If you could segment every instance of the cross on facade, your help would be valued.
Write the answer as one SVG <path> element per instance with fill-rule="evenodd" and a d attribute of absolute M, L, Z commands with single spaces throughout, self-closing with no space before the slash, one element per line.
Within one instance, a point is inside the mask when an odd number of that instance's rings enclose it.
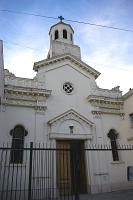
<path fill-rule="evenodd" d="M 63 16 L 59 16 L 58 17 L 60 20 L 61 23 L 63 19 L 64 20 Z"/>

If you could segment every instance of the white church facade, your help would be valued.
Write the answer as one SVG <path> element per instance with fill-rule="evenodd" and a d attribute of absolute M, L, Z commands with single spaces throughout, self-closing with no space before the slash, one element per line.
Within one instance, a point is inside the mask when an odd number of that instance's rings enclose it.
<path fill-rule="evenodd" d="M 50 40 L 50 47 L 47 58 L 43 60 L 34 63 L 33 70 L 37 72 L 35 77 L 32 79 L 17 77 L 6 69 L 4 71 L 3 67 L 2 42 L 1 45 L 1 50 L 0 63 L 1 67 L 0 76 L 1 76 L 0 85 L 1 104 L 0 111 L 0 138 L 1 144 L 4 142 L 10 142 L 12 143 L 15 137 L 13 134 L 22 129 L 24 134 L 23 139 L 24 143 L 28 143 L 32 141 L 34 143 L 53 143 L 56 147 L 63 145 L 66 147 L 70 146 L 72 142 L 76 144 L 79 149 L 81 145 L 84 148 L 96 144 L 103 145 L 108 144 L 115 148 L 118 143 L 123 144 L 132 144 L 132 138 L 129 142 L 125 133 L 126 129 L 121 128 L 125 122 L 124 99 L 121 92 L 118 87 L 112 88 L 111 90 L 99 88 L 96 83 L 96 79 L 99 77 L 100 73 L 90 66 L 82 61 L 80 50 L 80 47 L 74 44 L 74 30 L 70 25 L 61 21 L 51 27 L 49 32 Z M 132 181 L 127 180 L 127 166 L 133 166 L 133 157 L 129 155 L 132 152 L 110 152 L 112 151 L 97 152 L 89 151 L 87 156 L 85 155 L 84 163 L 85 167 L 83 173 L 86 178 L 85 182 L 86 192 L 93 193 L 107 192 L 116 190 L 132 188 L 133 184 Z"/>

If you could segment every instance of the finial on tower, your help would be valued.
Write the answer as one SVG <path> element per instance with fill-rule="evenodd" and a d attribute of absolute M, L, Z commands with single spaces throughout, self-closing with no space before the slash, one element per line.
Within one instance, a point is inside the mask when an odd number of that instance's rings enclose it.
<path fill-rule="evenodd" d="M 58 16 L 58 20 L 59 18 L 61 23 L 63 19 L 64 20 L 63 16 Z"/>

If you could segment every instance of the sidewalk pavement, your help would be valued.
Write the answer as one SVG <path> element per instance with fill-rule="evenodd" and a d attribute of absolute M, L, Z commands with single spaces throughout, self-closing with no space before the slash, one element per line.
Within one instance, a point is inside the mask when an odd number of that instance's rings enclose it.
<path fill-rule="evenodd" d="M 80 196 L 79 200 L 133 200 L 133 190 L 125 190 L 121 191 L 114 192 L 104 193 L 98 194 L 84 195 L 80 195 Z"/>

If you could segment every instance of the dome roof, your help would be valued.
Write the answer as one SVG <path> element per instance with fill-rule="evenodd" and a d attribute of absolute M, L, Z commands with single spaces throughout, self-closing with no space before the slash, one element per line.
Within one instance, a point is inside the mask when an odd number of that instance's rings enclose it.
<path fill-rule="evenodd" d="M 61 24 L 64 25 L 65 25 L 70 27 L 73 33 L 74 33 L 74 31 L 70 24 L 67 24 L 61 21 L 59 22 L 56 24 L 55 24 L 52 26 L 51 27 L 49 31 L 49 36 L 50 34 L 50 33 L 53 27 L 54 27 Z"/>

